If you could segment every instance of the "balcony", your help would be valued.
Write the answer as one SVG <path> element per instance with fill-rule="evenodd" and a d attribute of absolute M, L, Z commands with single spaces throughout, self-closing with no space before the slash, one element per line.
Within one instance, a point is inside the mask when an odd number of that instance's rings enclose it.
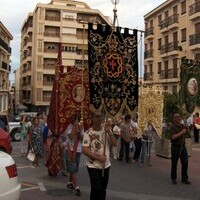
<path fill-rule="evenodd" d="M 178 14 L 176 14 L 171 16 L 170 16 L 161 21 L 159 25 L 160 27 L 161 32 L 164 32 L 170 30 L 168 29 L 178 28 Z"/>
<path fill-rule="evenodd" d="M 190 40 L 190 46 L 193 46 L 194 45 L 195 47 L 197 44 L 199 49 L 200 47 L 198 44 L 200 44 L 200 33 L 196 33 L 198 34 L 194 34 L 189 36 Z"/>
<path fill-rule="evenodd" d="M 5 70 L 8 70 L 8 64 L 6 62 L 2 61 L 2 63 L 1 68 Z"/>
<path fill-rule="evenodd" d="M 178 49 L 178 41 L 174 42 L 174 41 L 167 44 L 163 45 L 160 47 L 160 51 L 161 57 L 171 56 L 173 55 L 177 55 L 179 54 Z"/>
<path fill-rule="evenodd" d="M 0 37 L 0 46 L 4 48 L 7 52 L 11 54 L 11 48 L 7 45 L 9 44 L 5 43 Z"/>
<path fill-rule="evenodd" d="M 145 33 L 145 37 L 147 40 L 152 39 L 153 39 L 154 35 L 154 30 L 153 32 L 154 28 L 155 27 L 148 27 L 150 28 L 146 28 Z"/>
<path fill-rule="evenodd" d="M 46 102 L 50 102 L 51 98 L 50 96 L 43 96 L 43 101 Z"/>
<path fill-rule="evenodd" d="M 46 32 L 45 31 L 44 36 L 51 37 L 59 37 L 60 35 L 60 33 L 50 32 Z"/>
<path fill-rule="evenodd" d="M 145 61 L 149 62 L 147 61 L 153 61 L 153 50 L 151 49 L 144 52 L 144 57 Z"/>
<path fill-rule="evenodd" d="M 148 73 L 144 73 L 144 81 L 152 81 L 153 79 L 153 73 L 151 72 L 146 72 Z"/>
<path fill-rule="evenodd" d="M 60 21 L 60 16 L 54 16 L 46 15 L 45 18 L 45 20 L 50 21 L 56 21 L 56 22 Z"/>
<path fill-rule="evenodd" d="M 200 0 L 199 2 L 192 4 L 189 8 L 189 18 L 190 20 L 194 20 L 200 17 L 199 13 L 200 11 Z"/>
<path fill-rule="evenodd" d="M 160 77 L 160 79 L 167 79 L 178 78 L 178 69 L 171 69 L 167 70 L 163 70 L 159 73 Z"/>

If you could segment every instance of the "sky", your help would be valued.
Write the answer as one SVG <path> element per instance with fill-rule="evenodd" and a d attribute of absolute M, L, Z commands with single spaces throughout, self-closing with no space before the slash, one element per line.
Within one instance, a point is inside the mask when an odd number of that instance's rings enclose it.
<path fill-rule="evenodd" d="M 11 42 L 12 53 L 11 56 L 11 73 L 10 80 L 12 85 L 14 81 L 13 71 L 19 68 L 20 60 L 20 52 L 21 32 L 21 28 L 24 22 L 27 17 L 29 12 L 33 12 L 35 8 L 37 3 L 48 3 L 52 0 L 1 0 L 0 19 L 4 25 L 12 35 L 13 39 Z M 116 24 L 122 27 L 126 27 L 132 29 L 144 30 L 144 15 L 161 4 L 167 0 L 117 0 L 118 4 L 117 5 L 117 15 L 118 23 Z M 113 10 L 114 6 L 113 1 L 115 2 L 115 0 L 79 0 L 88 4 L 91 8 L 100 10 L 104 16 L 108 16 L 113 20 Z"/>

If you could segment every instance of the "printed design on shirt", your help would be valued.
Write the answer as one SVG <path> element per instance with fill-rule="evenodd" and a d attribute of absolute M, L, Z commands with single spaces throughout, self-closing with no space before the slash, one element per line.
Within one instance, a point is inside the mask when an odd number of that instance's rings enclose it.
<path fill-rule="evenodd" d="M 100 136 L 97 134 L 93 133 L 89 133 L 89 137 L 91 142 L 90 144 L 90 148 L 93 153 L 98 155 L 102 155 L 103 153 L 103 149 L 104 149 L 102 141 L 100 140 Z"/>

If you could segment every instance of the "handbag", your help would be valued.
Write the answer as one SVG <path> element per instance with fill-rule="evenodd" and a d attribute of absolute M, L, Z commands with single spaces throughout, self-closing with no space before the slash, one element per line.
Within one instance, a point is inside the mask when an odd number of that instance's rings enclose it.
<path fill-rule="evenodd" d="M 195 123 L 195 125 L 196 129 L 200 130 L 200 124 Z"/>
<path fill-rule="evenodd" d="M 27 156 L 27 159 L 31 161 L 32 163 L 35 159 L 35 154 L 32 148 L 30 151 L 29 149 L 29 152 Z"/>

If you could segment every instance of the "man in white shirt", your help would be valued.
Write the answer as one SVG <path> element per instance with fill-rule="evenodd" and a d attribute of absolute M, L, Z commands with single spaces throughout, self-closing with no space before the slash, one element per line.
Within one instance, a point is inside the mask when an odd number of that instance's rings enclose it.
<path fill-rule="evenodd" d="M 86 163 L 90 179 L 91 187 L 90 200 L 105 200 L 106 198 L 106 190 L 108 182 L 111 163 L 110 162 L 110 145 L 112 145 L 116 146 L 117 142 L 112 132 L 112 128 L 110 124 L 106 122 L 104 124 L 104 129 L 101 125 L 104 119 L 102 113 L 96 113 L 92 112 L 91 115 L 91 119 L 93 124 L 91 128 L 87 131 L 85 133 L 83 138 L 82 149 L 83 147 L 83 152 L 88 158 L 87 162 Z"/>

